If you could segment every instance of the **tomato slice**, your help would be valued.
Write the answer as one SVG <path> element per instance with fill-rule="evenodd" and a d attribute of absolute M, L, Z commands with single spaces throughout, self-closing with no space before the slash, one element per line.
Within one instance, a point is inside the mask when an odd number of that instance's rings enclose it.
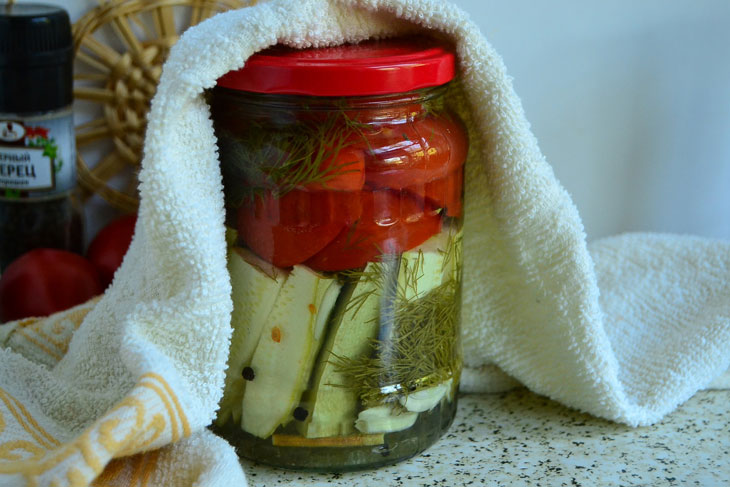
<path fill-rule="evenodd" d="M 365 180 L 365 160 L 363 150 L 351 147 L 345 147 L 337 152 L 334 156 L 330 156 L 322 161 L 319 168 L 320 172 L 316 182 L 312 182 L 303 186 L 302 189 L 311 190 L 358 191 L 363 187 Z"/>
<path fill-rule="evenodd" d="M 406 188 L 409 193 L 423 197 L 430 201 L 435 208 L 443 208 L 446 215 L 452 217 L 460 217 L 462 213 L 463 203 L 463 168 L 459 167 L 445 177 L 431 181 L 421 185 L 413 185 Z"/>
<path fill-rule="evenodd" d="M 348 192 L 293 190 L 278 198 L 269 191 L 257 196 L 252 202 L 243 204 L 237 211 L 237 226 L 239 237 L 247 247 L 264 259 L 279 267 L 289 267 L 303 262 L 318 252 L 334 239 L 346 226 L 357 220 L 361 212 L 361 203 L 357 193 Z"/>
<path fill-rule="evenodd" d="M 370 190 L 366 189 L 361 192 L 362 206 L 362 216 L 354 223 L 346 227 L 324 248 L 304 263 L 313 269 L 323 271 L 337 271 L 363 267 L 367 262 L 376 261 L 382 254 L 394 254 L 412 249 L 440 231 L 441 219 L 438 210 L 425 200 L 409 193 L 389 190 Z"/>
<path fill-rule="evenodd" d="M 411 120 L 401 123 L 381 125 L 379 131 L 364 133 L 369 147 L 365 161 L 366 181 L 369 186 L 397 189 L 402 189 L 408 186 L 422 184 L 445 177 L 451 172 L 464 163 L 468 146 L 464 128 L 456 118 L 446 115 L 438 117 L 429 115 L 424 118 Z"/>
<path fill-rule="evenodd" d="M 415 95 L 411 103 L 392 105 L 392 95 L 387 95 L 381 98 L 369 97 L 368 107 L 364 109 L 343 110 L 343 114 L 349 119 L 360 124 L 365 124 L 360 128 L 366 132 L 373 128 L 371 124 L 384 121 L 393 122 L 402 122 L 417 117 L 425 111 L 424 104 L 414 100 L 419 97 Z"/>

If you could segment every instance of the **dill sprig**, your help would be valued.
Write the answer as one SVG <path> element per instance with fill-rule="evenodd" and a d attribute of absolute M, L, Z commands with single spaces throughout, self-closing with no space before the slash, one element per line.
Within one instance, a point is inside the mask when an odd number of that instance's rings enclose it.
<path fill-rule="evenodd" d="M 317 183 L 327 190 L 327 183 L 342 175 L 360 171 L 357 160 L 337 160 L 340 152 L 359 141 L 359 123 L 342 112 L 334 112 L 322 120 L 299 120 L 279 130 L 274 130 L 268 124 L 251 120 L 244 130 L 233 131 L 222 128 L 217 134 L 220 152 L 227 162 L 222 165 L 224 184 L 227 189 L 227 205 L 238 207 L 248 198 L 267 190 L 280 197 L 294 189 Z"/>
<path fill-rule="evenodd" d="M 281 194 L 285 193 L 297 187 L 313 183 L 321 184 L 326 189 L 327 182 L 342 174 L 355 172 L 360 169 L 350 167 L 358 161 L 345 161 L 323 167 L 323 163 L 327 160 L 335 161 L 340 152 L 345 148 L 353 144 L 352 134 L 348 124 L 344 122 L 342 113 L 330 116 L 322 123 L 304 123 L 294 126 L 289 136 L 284 138 L 281 149 L 283 157 L 263 169 Z"/>
<path fill-rule="evenodd" d="M 333 362 L 345 378 L 344 386 L 356 391 L 365 407 L 395 401 L 398 396 L 433 386 L 455 377 L 460 364 L 460 356 L 458 347 L 462 232 L 455 226 L 449 230 L 445 248 L 437 250 L 444 256 L 440 272 L 444 280 L 440 285 L 423 294 L 418 292 L 418 283 L 425 274 L 425 253 L 419 249 L 414 260 L 392 255 L 382 255 L 380 261 L 371 263 L 364 269 L 350 270 L 339 273 L 340 278 L 352 283 L 370 283 L 366 291 L 352 296 L 345 309 L 358 311 L 373 294 L 380 297 L 381 303 L 379 316 L 380 327 L 377 339 L 371 340 L 370 352 L 358 357 L 333 356 Z"/>
<path fill-rule="evenodd" d="M 348 313 L 353 312 L 352 317 L 355 317 L 365 303 L 372 295 L 383 296 L 384 280 L 388 272 L 384 267 L 388 263 L 378 262 L 372 262 L 364 269 L 352 269 L 343 271 L 339 273 L 340 278 L 354 286 L 357 284 L 371 284 L 373 285 L 357 286 L 360 289 L 367 289 L 351 297 L 342 311 Z"/>
<path fill-rule="evenodd" d="M 450 279 L 420 298 L 406 301 L 398 298 L 394 307 L 393 332 L 388 340 L 372 340 L 372 354 L 358 358 L 334 357 L 335 363 L 346 378 L 347 387 L 356 390 L 365 407 L 392 401 L 399 395 L 392 392 L 406 394 L 447 381 L 455 376 L 459 361 L 458 344 L 459 287 L 456 280 Z"/>
<path fill-rule="evenodd" d="M 441 269 L 442 273 L 450 271 L 451 275 L 450 277 L 456 279 L 459 283 L 461 280 L 461 272 L 463 231 L 453 232 L 449 232 L 446 248 L 445 250 L 439 249 L 444 257 L 442 263 Z"/>
<path fill-rule="evenodd" d="M 414 260 L 406 259 L 402 259 L 400 273 L 402 279 L 397 289 L 397 295 L 400 300 L 407 301 L 410 296 L 418 297 L 418 282 L 424 275 L 424 265 L 425 259 L 423 251 L 419 249 Z"/>

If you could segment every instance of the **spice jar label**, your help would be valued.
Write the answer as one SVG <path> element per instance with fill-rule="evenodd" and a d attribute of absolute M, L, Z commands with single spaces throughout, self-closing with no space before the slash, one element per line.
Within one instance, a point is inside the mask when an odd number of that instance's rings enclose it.
<path fill-rule="evenodd" d="M 71 113 L 65 113 L 60 116 L 14 119 L 0 119 L 0 197 L 12 199 L 45 196 L 66 192 L 73 189 L 75 181 L 73 122 Z"/>
<path fill-rule="evenodd" d="M 52 162 L 43 156 L 43 150 L 34 148 L 19 148 L 5 147 L 0 153 L 0 185 L 7 189 L 32 190 L 48 190 L 53 189 L 54 185 Z"/>

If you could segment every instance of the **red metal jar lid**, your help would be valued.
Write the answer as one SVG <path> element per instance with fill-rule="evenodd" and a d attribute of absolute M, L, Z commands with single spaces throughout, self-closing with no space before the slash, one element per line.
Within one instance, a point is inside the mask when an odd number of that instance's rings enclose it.
<path fill-rule="evenodd" d="M 282 46 L 276 46 L 257 53 L 250 57 L 243 68 L 227 73 L 218 80 L 217 85 L 225 88 L 260 93 L 323 96 L 343 96 L 376 95 L 405 92 L 445 84 L 453 79 L 455 70 L 454 53 L 448 46 L 431 39 L 422 37 L 410 37 L 381 40 L 373 40 L 327 48 L 294 49 Z"/>

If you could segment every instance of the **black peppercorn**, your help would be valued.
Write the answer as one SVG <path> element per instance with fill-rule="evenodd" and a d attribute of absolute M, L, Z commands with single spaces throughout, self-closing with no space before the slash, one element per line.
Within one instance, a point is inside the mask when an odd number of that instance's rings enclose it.
<path fill-rule="evenodd" d="M 308 416 L 308 412 L 305 408 L 301 407 L 298 407 L 294 410 L 293 414 L 294 418 L 299 421 L 305 421 Z"/>
<path fill-rule="evenodd" d="M 253 381 L 255 377 L 255 373 L 253 369 L 252 368 L 247 366 L 243 368 L 242 373 L 243 378 L 248 381 Z"/>

